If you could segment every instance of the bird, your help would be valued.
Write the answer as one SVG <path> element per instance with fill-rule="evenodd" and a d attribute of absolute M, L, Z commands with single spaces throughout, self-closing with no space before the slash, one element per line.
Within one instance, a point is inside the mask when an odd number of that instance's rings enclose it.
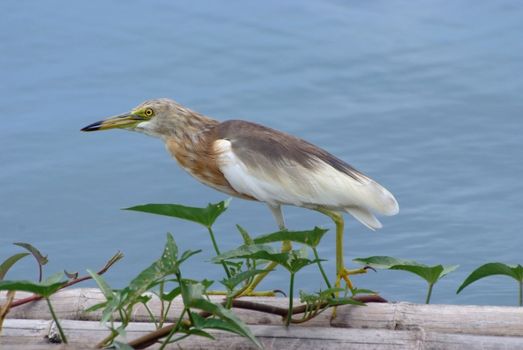
<path fill-rule="evenodd" d="M 163 140 L 168 151 L 182 168 L 203 184 L 234 197 L 266 203 L 270 209 L 280 230 L 286 230 L 282 206 L 287 205 L 311 209 L 326 215 L 333 220 L 336 228 L 336 287 L 343 279 L 350 290 L 355 290 L 349 275 L 367 272 L 365 268 L 350 270 L 345 267 L 343 260 L 344 213 L 347 213 L 372 231 L 383 227 L 375 215 L 393 216 L 399 212 L 399 205 L 392 193 L 362 172 L 323 149 L 295 136 L 250 121 L 238 120 L 219 121 L 185 107 L 172 99 L 160 98 L 145 101 L 128 112 L 87 125 L 82 131 L 88 132 L 118 128 L 143 133 Z M 273 264 L 257 277 L 247 291 L 252 292 L 256 286 L 275 265 Z M 288 252 L 293 248 L 288 240 L 282 243 L 282 252 Z"/>

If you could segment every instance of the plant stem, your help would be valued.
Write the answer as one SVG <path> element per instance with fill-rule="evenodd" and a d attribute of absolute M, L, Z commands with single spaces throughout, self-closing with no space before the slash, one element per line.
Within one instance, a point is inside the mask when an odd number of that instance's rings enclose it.
<path fill-rule="evenodd" d="M 123 253 L 117 252 L 106 264 L 102 269 L 97 272 L 98 275 L 101 275 L 108 271 L 108 269 L 114 265 L 118 261 L 123 258 Z M 35 294 L 29 297 L 21 299 L 15 301 L 11 304 L 11 308 L 13 308 L 24 304 L 42 299 L 43 297 Z M 88 280 L 93 279 L 89 274 L 85 276 L 81 277 L 71 280 L 63 285 L 59 290 L 60 290 L 78 283 Z"/>
<path fill-rule="evenodd" d="M 6 316 L 10 309 L 12 303 L 14 299 L 16 292 L 16 291 L 11 290 L 7 292 L 6 296 L 6 300 L 4 304 L 0 306 L 0 334 L 1 334 L 3 323 Z"/>
<path fill-rule="evenodd" d="M 159 297 L 161 301 L 160 318 L 159 323 L 159 327 L 156 328 L 160 328 L 163 326 L 164 320 L 164 301 L 163 297 L 164 293 L 164 286 L 165 282 L 163 280 L 160 284 L 159 289 Z"/>
<path fill-rule="evenodd" d="M 288 327 L 291 321 L 292 316 L 293 312 L 293 298 L 294 280 L 295 274 L 291 272 L 290 279 L 289 298 L 289 306 L 287 314 L 286 324 L 284 324 Z"/>
<path fill-rule="evenodd" d="M 52 317 L 59 331 L 60 336 L 63 343 L 68 344 L 67 339 L 65 335 L 57 317 L 55 313 L 49 298 L 47 297 L 44 299 L 46 300 Z"/>
<path fill-rule="evenodd" d="M 211 226 L 207 227 L 211 238 L 214 249 L 217 255 L 219 255 L 221 254 L 216 241 L 214 235 L 212 228 L 210 227 Z M 221 263 L 228 278 L 232 277 L 227 266 L 225 262 L 223 262 Z"/>
<path fill-rule="evenodd" d="M 519 306 L 523 306 L 523 280 L 520 280 L 519 283 Z"/>
<path fill-rule="evenodd" d="M 429 287 L 426 299 L 426 304 L 429 304 L 430 302 L 430 297 L 431 299 L 432 290 L 434 285 L 435 284 L 431 283 L 430 282 Z"/>
<path fill-rule="evenodd" d="M 148 307 L 146 303 L 143 303 L 144 307 L 148 313 L 149 316 L 151 320 L 155 325 L 156 328 L 158 328 L 162 327 L 162 324 L 159 324 L 157 323 L 155 315 L 154 315 L 149 307 Z"/>
<path fill-rule="evenodd" d="M 232 302 L 234 294 L 231 293 L 234 291 L 229 291 L 226 296 L 225 308 L 230 309 L 232 306 Z"/>
<path fill-rule="evenodd" d="M 184 308 L 184 309 L 179 317 L 179 318 L 176 324 L 169 333 L 165 340 L 162 344 L 159 350 L 162 350 L 169 344 L 170 340 L 172 337 L 178 330 L 180 326 L 183 319 L 183 317 L 187 311 L 187 308 Z"/>
<path fill-rule="evenodd" d="M 161 324 L 160 328 L 162 327 L 165 322 L 167 322 L 168 313 L 171 307 L 172 303 L 172 301 L 169 301 L 167 304 L 167 306 L 163 315 L 162 316 Z"/>
<path fill-rule="evenodd" d="M 328 289 L 332 288 L 331 284 L 330 283 L 322 266 L 318 253 L 316 248 L 312 248 L 316 261 L 317 259 L 317 264 L 322 275 L 326 284 Z"/>

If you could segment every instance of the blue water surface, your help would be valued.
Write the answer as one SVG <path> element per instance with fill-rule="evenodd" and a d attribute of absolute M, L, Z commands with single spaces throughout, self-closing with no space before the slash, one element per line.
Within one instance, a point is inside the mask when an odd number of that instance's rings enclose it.
<path fill-rule="evenodd" d="M 345 260 L 374 255 L 386 255 L 414 259 L 429 264 L 460 264 L 460 269 L 444 278 L 434 291 L 433 303 L 514 305 L 517 299 L 516 284 L 507 277 L 494 277 L 471 286 L 456 296 L 456 288 L 474 268 L 488 261 L 523 263 L 521 221 L 523 214 L 523 39 L 523 3 L 519 1 L 265 1 L 131 2 L 2 1 L 0 28 L 0 117 L 0 260 L 21 250 L 10 244 L 15 241 L 31 242 L 50 256 L 47 273 L 63 270 L 85 272 L 86 268 L 97 269 L 118 249 L 127 255 L 106 277 L 114 287 L 121 286 L 160 255 L 167 231 L 172 232 L 181 249 L 203 249 L 203 253 L 186 263 L 182 272 L 189 277 L 221 279 L 221 267 L 209 263 L 213 249 L 204 229 L 188 222 L 119 209 L 148 202 L 202 206 L 228 197 L 200 184 L 178 167 L 159 140 L 123 131 L 83 134 L 78 129 L 103 117 L 125 112 L 147 98 L 170 97 L 195 110 L 222 120 L 237 118 L 258 122 L 299 136 L 325 148 L 385 185 L 397 196 L 401 209 L 399 216 L 382 218 L 384 228 L 374 233 L 348 217 Z M 263 204 L 233 199 L 229 211 L 214 225 L 223 251 L 241 243 L 234 224 L 240 224 L 254 235 L 274 231 L 277 226 Z M 424 302 L 425 283 L 418 278 L 398 271 L 381 271 L 353 278 L 358 286 L 380 291 L 387 299 Z M 327 217 L 301 208 L 285 208 L 289 228 L 334 227 Z M 298 287 L 312 292 L 322 287 L 320 276 L 312 266 L 297 277 Z M 330 275 L 334 274 L 334 233 L 328 233 L 319 249 Z M 9 274 L 8 278 L 35 278 L 34 262 L 27 259 Z M 263 283 L 262 288 L 287 288 L 288 275 L 280 270 Z"/>

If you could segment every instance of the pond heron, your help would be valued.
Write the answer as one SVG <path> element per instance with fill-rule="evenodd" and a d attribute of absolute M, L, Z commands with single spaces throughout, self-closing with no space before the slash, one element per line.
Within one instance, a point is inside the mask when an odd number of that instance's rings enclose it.
<path fill-rule="evenodd" d="M 347 270 L 343 262 L 343 239 L 344 221 L 342 213 L 346 212 L 370 229 L 374 230 L 382 227 L 374 213 L 388 216 L 397 214 L 399 210 L 398 202 L 389 191 L 347 163 L 315 145 L 289 134 L 247 121 L 231 120 L 220 122 L 193 111 L 169 99 L 156 99 L 146 101 L 127 113 L 88 125 L 81 131 L 93 131 L 117 128 L 140 132 L 163 139 L 167 149 L 178 162 L 181 167 L 202 183 L 232 196 L 267 203 L 281 231 L 285 229 L 281 205 L 292 205 L 315 210 L 330 217 L 336 225 L 336 287 L 343 278 L 349 288 L 354 289 L 348 275 L 359 273 L 365 273 L 366 269 Z M 260 275 L 249 288 L 251 292 L 265 275 Z M 283 242 L 282 251 L 288 251 L 292 248 L 290 242 Z M 275 265 L 267 267 L 267 272 Z"/>

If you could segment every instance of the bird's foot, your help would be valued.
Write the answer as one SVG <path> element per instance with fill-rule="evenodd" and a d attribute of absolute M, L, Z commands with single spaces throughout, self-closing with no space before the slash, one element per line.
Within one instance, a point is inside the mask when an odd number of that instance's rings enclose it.
<path fill-rule="evenodd" d="M 357 269 L 352 269 L 342 268 L 337 274 L 335 284 L 336 289 L 341 287 L 341 280 L 345 281 L 347 287 L 351 292 L 354 295 L 355 288 L 354 285 L 348 276 L 367 273 L 367 270 L 370 269 L 374 270 L 372 267 L 367 266 Z M 334 319 L 336 316 L 336 306 L 334 306 L 333 311 L 331 315 L 331 319 Z M 336 297 L 339 297 L 339 292 L 336 292 Z"/>
<path fill-rule="evenodd" d="M 368 266 L 366 266 L 361 268 L 355 269 L 351 269 L 343 268 L 337 273 L 336 286 L 336 287 L 340 287 L 340 284 L 341 280 L 344 280 L 347 286 L 347 287 L 351 292 L 355 290 L 355 288 L 352 282 L 349 277 L 350 276 L 352 275 L 363 274 L 367 273 L 367 270 L 371 269 L 375 271 L 372 267 Z"/>

